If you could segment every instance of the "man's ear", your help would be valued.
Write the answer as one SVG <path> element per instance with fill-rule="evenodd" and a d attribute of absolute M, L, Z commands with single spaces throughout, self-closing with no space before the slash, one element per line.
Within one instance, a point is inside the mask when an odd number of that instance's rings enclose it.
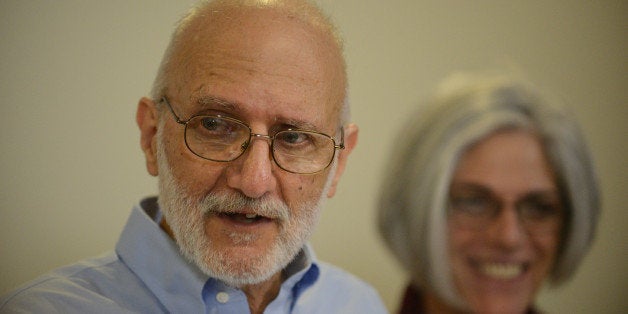
<path fill-rule="evenodd" d="M 333 177 L 331 185 L 326 196 L 330 198 L 334 196 L 336 191 L 337 185 L 344 171 L 348 157 L 357 144 L 358 136 L 358 129 L 357 125 L 353 124 L 348 124 L 344 129 L 344 141 L 345 147 L 343 150 L 339 150 L 339 154 L 337 167 Z"/>
<path fill-rule="evenodd" d="M 154 101 L 146 97 L 144 97 L 139 100 L 136 116 L 136 121 L 141 133 L 140 144 L 145 156 L 147 170 L 151 175 L 156 176 L 158 175 L 157 155 L 157 131 L 159 115 Z"/>

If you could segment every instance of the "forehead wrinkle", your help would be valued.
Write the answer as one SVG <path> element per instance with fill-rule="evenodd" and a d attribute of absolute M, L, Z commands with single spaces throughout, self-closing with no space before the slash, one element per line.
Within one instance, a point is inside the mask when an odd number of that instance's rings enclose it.
<path fill-rule="evenodd" d="M 258 84 L 262 80 L 276 84 L 280 82 L 288 85 L 283 87 L 283 91 L 290 91 L 294 96 L 303 95 L 302 89 L 322 89 L 326 83 L 325 74 L 316 72 L 311 69 L 304 69 L 302 64 L 286 62 L 263 62 L 252 56 L 228 49 L 219 49 L 213 48 L 211 52 L 199 50 L 194 51 L 192 57 L 183 59 L 179 65 L 177 72 L 179 79 L 179 86 L 189 85 L 195 77 L 206 77 L 206 81 L 196 88 L 192 87 L 191 101 L 195 93 L 211 92 L 211 87 L 213 80 L 219 83 Z M 268 89 L 258 89 L 257 93 Z M 311 63 L 311 60 L 304 60 Z M 334 102 L 330 99 L 326 101 Z"/>
<path fill-rule="evenodd" d="M 182 44 L 175 56 L 177 61 L 175 73 L 186 76 L 197 75 L 208 70 L 212 71 L 240 69 L 248 72 L 289 79 L 312 84 L 317 84 L 329 79 L 327 76 L 336 78 L 339 68 L 328 65 L 329 60 L 334 60 L 333 52 L 321 43 L 322 39 L 314 35 L 311 30 L 292 28 L 292 33 L 301 33 L 298 40 L 294 38 L 295 34 L 283 34 L 276 31 L 267 42 L 256 42 L 250 47 L 246 46 L 245 41 L 233 40 L 234 36 L 238 37 L 249 32 L 244 30 L 234 34 L 220 33 L 207 36 L 202 39 L 196 38 Z M 277 58 L 287 51 L 292 50 L 288 56 Z M 236 45 L 245 45 L 245 48 Z M 281 49 L 288 46 L 286 50 Z"/>

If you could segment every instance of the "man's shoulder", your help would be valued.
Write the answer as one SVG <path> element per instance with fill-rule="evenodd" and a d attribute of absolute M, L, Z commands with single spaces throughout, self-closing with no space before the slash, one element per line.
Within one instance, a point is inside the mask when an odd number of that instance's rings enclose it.
<path fill-rule="evenodd" d="M 325 304 L 335 311 L 340 309 L 344 309 L 342 312 L 378 313 L 387 313 L 382 301 L 377 291 L 368 283 L 362 279 L 337 266 L 325 262 L 317 261 L 317 265 L 319 269 L 319 276 L 313 292 L 322 296 L 325 300 Z"/>
<path fill-rule="evenodd" d="M 335 265 L 325 262 L 319 261 L 315 264 L 317 264 L 320 274 L 319 280 L 326 284 L 331 284 L 341 286 L 352 286 L 358 288 L 363 288 L 369 290 L 374 289 L 367 282 L 353 274 Z"/>
<path fill-rule="evenodd" d="M 144 290 L 142 282 L 121 262 L 115 253 L 109 253 L 100 257 L 87 259 L 56 269 L 29 282 L 1 297 L 0 302 L 0 313 L 21 312 L 45 312 L 49 313 L 62 312 L 106 312 L 114 309 L 118 312 L 124 312 L 119 306 L 124 304 L 129 299 L 129 295 L 139 295 Z"/>

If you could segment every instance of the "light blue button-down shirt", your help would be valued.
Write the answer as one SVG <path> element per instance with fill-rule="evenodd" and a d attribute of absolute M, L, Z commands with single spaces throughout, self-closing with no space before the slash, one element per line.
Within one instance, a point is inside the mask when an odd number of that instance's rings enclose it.
<path fill-rule="evenodd" d="M 155 198 L 147 198 L 134 208 L 118 242 L 115 251 L 104 256 L 79 262 L 56 270 L 33 281 L 0 298 L 0 313 L 245 313 L 249 312 L 247 300 L 243 292 L 205 275 L 195 266 L 182 257 L 175 242 L 159 228 L 160 213 Z M 340 269 L 317 260 L 307 245 L 285 270 L 289 277 L 282 283 L 279 294 L 266 308 L 265 313 L 387 313 L 376 291 L 363 281 Z"/>

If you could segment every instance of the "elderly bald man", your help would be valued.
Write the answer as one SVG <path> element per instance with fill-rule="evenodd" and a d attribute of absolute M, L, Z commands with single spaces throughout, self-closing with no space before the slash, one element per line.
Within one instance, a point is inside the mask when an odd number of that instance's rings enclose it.
<path fill-rule="evenodd" d="M 349 122 L 349 110 L 346 98 L 347 79 L 341 41 L 330 22 L 316 6 L 304 1 L 241 1 L 204 2 L 197 5 L 177 25 L 160 67 L 150 96 L 139 100 L 136 117 L 148 173 L 159 178 L 159 197 L 145 198 L 135 206 L 113 253 L 56 270 L 3 297 L 0 311 L 112 313 L 134 312 L 157 313 L 386 313 L 377 293 L 363 281 L 338 268 L 317 260 L 307 242 L 316 224 L 324 199 L 334 196 L 349 155 L 357 142 L 358 128 Z"/>

